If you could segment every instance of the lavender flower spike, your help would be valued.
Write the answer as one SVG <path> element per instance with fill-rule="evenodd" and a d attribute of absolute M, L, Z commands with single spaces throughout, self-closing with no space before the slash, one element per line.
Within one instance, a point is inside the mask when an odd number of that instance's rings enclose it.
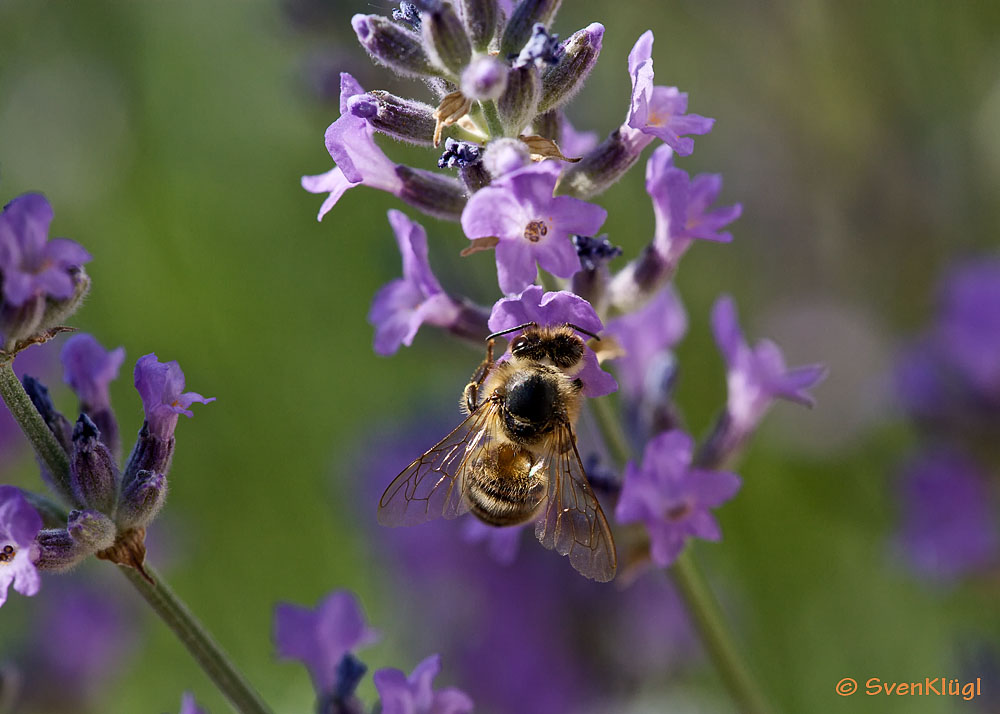
<path fill-rule="evenodd" d="M 647 30 L 637 41 L 628 58 L 629 71 L 632 82 L 632 93 L 629 112 L 626 121 L 628 127 L 659 138 L 681 156 L 691 155 L 694 147 L 693 139 L 681 136 L 687 134 L 704 135 L 711 131 L 715 120 L 693 114 L 687 114 L 687 93 L 681 92 L 675 87 L 654 86 L 653 61 L 651 57 L 653 33 Z"/>
<path fill-rule="evenodd" d="M 532 321 L 541 327 L 570 324 L 596 334 L 601 332 L 603 325 L 593 308 L 587 301 L 577 295 L 565 291 L 544 293 L 540 286 L 532 285 L 515 297 L 501 299 L 494 306 L 488 323 L 491 331 L 496 332 L 507 330 Z M 584 384 L 583 393 L 585 397 L 598 397 L 613 393 L 617 388 L 617 383 L 611 375 L 600 368 L 595 353 L 588 347 L 585 352 L 582 367 L 576 375 Z M 512 333 L 506 337 L 512 342 L 519 333 Z M 581 334 L 585 340 L 589 337 Z"/>
<path fill-rule="evenodd" d="M 440 655 L 432 655 L 417 665 L 409 677 L 398 669 L 383 669 L 376 672 L 373 677 L 374 683 L 380 697 L 382 714 L 470 714 L 473 709 L 473 702 L 465 693 L 455 688 L 448 688 L 434 692 L 432 682 L 440 670 Z"/>
<path fill-rule="evenodd" d="M 280 603 L 275 607 L 274 622 L 274 639 L 280 657 L 301 660 L 309 670 L 315 688 L 320 697 L 330 694 L 336 686 L 338 665 L 347 653 L 375 642 L 378 637 L 376 632 L 367 626 L 359 604 L 355 596 L 348 591 L 334 591 L 321 601 L 314 610 L 286 603 Z"/>
<path fill-rule="evenodd" d="M 41 516 L 30 505 L 19 489 L 6 485 L 0 485 L 0 607 L 6 601 L 8 589 L 12 584 L 16 591 L 25 596 L 33 596 L 39 591 L 40 579 L 35 566 L 39 553 L 35 540 L 43 525 Z"/>
<path fill-rule="evenodd" d="M 770 340 L 761 340 L 752 348 L 748 345 L 738 324 L 735 304 L 730 296 L 721 296 L 712 310 L 712 330 L 727 367 L 728 401 L 724 428 L 713 435 L 712 440 L 726 442 L 711 445 L 721 454 L 729 454 L 752 432 L 775 399 L 781 398 L 812 407 L 814 400 L 807 390 L 824 379 L 827 372 L 825 366 L 819 364 L 787 369 L 780 348 Z"/>
<path fill-rule="evenodd" d="M 474 194 L 463 211 L 461 221 L 463 229 L 470 240 L 486 237 L 497 237 L 496 254 L 499 284 L 504 294 L 518 293 L 536 280 L 537 273 L 536 262 L 554 275 L 567 278 L 580 269 L 580 261 L 570 239 L 571 234 L 596 235 L 607 216 L 605 209 L 571 197 L 552 197 L 560 169 L 555 161 L 544 161 L 505 175 Z"/>
<path fill-rule="evenodd" d="M 395 280 L 382 287 L 375 296 L 367 319 L 375 326 L 375 351 L 382 355 L 394 354 L 402 344 L 410 346 L 421 324 L 426 323 L 446 328 L 455 322 L 461 311 L 459 305 L 444 292 L 429 266 L 426 231 L 400 211 L 391 210 L 387 213 L 403 259 L 403 278 Z"/>
<path fill-rule="evenodd" d="M 721 529 L 709 509 L 718 507 L 735 496 L 741 485 L 739 477 L 734 473 L 692 469 L 693 439 L 683 431 L 675 430 L 660 434 L 647 444 L 640 467 L 631 462 L 626 467 L 623 486 L 615 514 L 621 524 L 643 522 L 650 535 L 652 560 L 663 567 L 671 565 L 681 553 L 688 538 L 695 537 L 715 541 L 721 540 Z"/>
<path fill-rule="evenodd" d="M 134 372 L 134 383 L 142 399 L 145 416 L 149 431 L 154 436 L 165 441 L 172 438 L 180 413 L 192 418 L 193 414 L 189 408 L 194 402 L 206 404 L 216 400 L 193 392 L 183 392 L 185 381 L 184 375 L 176 361 L 165 363 L 159 362 L 155 354 L 149 354 L 142 357 L 137 361 Z"/>
<path fill-rule="evenodd" d="M 103 442 L 117 455 L 119 448 L 118 426 L 110 402 L 109 384 L 117 377 L 126 354 L 123 347 L 108 351 L 91 335 L 81 333 L 72 336 L 65 344 L 60 355 L 64 370 L 64 378 L 80 399 L 80 410 L 88 415 L 98 427 Z"/>

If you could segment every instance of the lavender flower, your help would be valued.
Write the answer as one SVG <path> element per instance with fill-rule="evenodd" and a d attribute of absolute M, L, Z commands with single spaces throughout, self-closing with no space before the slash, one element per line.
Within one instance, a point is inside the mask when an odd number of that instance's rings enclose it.
<path fill-rule="evenodd" d="M 53 215 L 51 206 L 42 194 L 28 193 L 9 202 L 0 213 L 0 349 L 9 348 L 17 342 L 55 325 L 74 310 L 82 299 L 90 284 L 81 266 L 92 258 L 79 244 L 64 238 L 48 239 L 48 231 Z"/>
<path fill-rule="evenodd" d="M 0 485 L 0 607 L 6 601 L 8 589 L 12 584 L 16 592 L 26 596 L 33 596 L 39 591 L 40 579 L 35 566 L 39 553 L 35 540 L 43 525 L 41 517 L 25 498 L 19 489 L 6 485 Z"/>
<path fill-rule="evenodd" d="M 466 235 L 470 240 L 487 237 L 497 237 L 496 256 L 500 289 L 507 294 L 517 293 L 535 281 L 537 275 L 536 262 L 554 275 L 567 278 L 580 269 L 580 262 L 569 236 L 574 234 L 596 235 L 608 214 L 603 208 L 569 197 L 553 197 L 553 190 L 559 175 L 559 167 L 554 161 L 545 161 L 503 176 L 473 195 L 462 214 L 461 223 Z"/>
<path fill-rule="evenodd" d="M 977 391 L 1000 404 L 1000 257 L 959 265 L 946 277 L 939 303 L 936 337 L 949 361 Z"/>
<path fill-rule="evenodd" d="M 681 92 L 675 87 L 654 86 L 653 62 L 651 56 L 654 33 L 647 31 L 639 38 L 629 55 L 628 62 L 632 86 L 631 102 L 626 125 L 645 134 L 659 138 L 680 155 L 687 156 L 693 152 L 694 140 L 683 136 L 687 134 L 703 135 L 711 131 L 715 120 L 694 114 L 687 114 L 687 93 Z"/>
<path fill-rule="evenodd" d="M 903 519 L 900 538 L 906 554 L 915 569 L 926 575 L 949 579 L 983 570 L 1000 562 L 1000 534 L 995 516 L 995 504 L 991 496 L 987 480 L 977 465 L 956 451 L 948 449 L 938 449 L 914 457 L 904 470 L 901 486 Z"/>
<path fill-rule="evenodd" d="M 368 317 L 369 322 L 375 326 L 375 351 L 382 355 L 391 355 L 402 345 L 410 345 L 424 322 L 444 328 L 454 323 L 460 312 L 458 304 L 447 295 L 432 272 L 427 257 L 427 236 L 424 228 L 399 211 L 390 209 L 388 215 L 403 261 L 403 278 L 395 280 L 382 287 L 375 296 Z"/>
<path fill-rule="evenodd" d="M 84 407 L 83 411 L 90 413 L 105 409 L 110 409 L 110 398 L 109 385 L 117 376 L 126 354 L 123 347 L 108 351 L 91 335 L 81 333 L 74 335 L 67 340 L 60 355 L 65 372 L 65 380 L 76 393 Z"/>
<path fill-rule="evenodd" d="M 489 321 L 489 328 L 494 332 L 506 330 L 531 322 L 543 327 L 570 324 L 596 334 L 600 333 L 603 327 L 601 320 L 588 302 L 575 294 L 563 291 L 543 293 L 541 286 L 531 285 L 518 296 L 501 299 L 494 305 Z M 588 397 L 597 397 L 612 393 L 617 389 L 617 383 L 611 375 L 600 368 L 596 354 L 589 348 L 585 351 L 582 368 L 575 376 L 584 383 L 583 394 Z M 511 333 L 508 337 L 512 342 L 519 333 Z M 585 340 L 587 335 L 581 335 Z"/>
<path fill-rule="evenodd" d="M 280 603 L 275 607 L 274 624 L 274 638 L 280 657 L 301 660 L 309 670 L 316 691 L 321 696 L 331 693 L 337 684 L 337 668 L 344 656 L 356 649 L 374 643 L 377 639 L 377 633 L 366 625 L 363 614 L 355 597 L 347 591 L 334 591 L 320 602 L 314 611 L 287 603 Z"/>
<path fill-rule="evenodd" d="M 814 405 L 814 400 L 807 390 L 822 381 L 826 374 L 826 367 L 818 364 L 790 369 L 786 368 L 782 354 L 778 346 L 770 340 L 761 340 L 752 348 L 748 345 L 738 324 L 735 304 L 729 296 L 722 296 L 716 303 L 712 312 L 712 328 L 717 343 L 726 363 L 728 391 L 727 411 L 730 433 L 738 436 L 739 441 L 752 432 L 775 399 L 781 398 L 808 406 Z"/>
<path fill-rule="evenodd" d="M 641 309 L 609 321 L 606 330 L 617 339 L 625 354 L 616 361 L 616 371 L 624 390 L 631 400 L 636 401 L 649 389 L 650 382 L 657 385 L 660 381 L 655 374 L 664 364 L 664 359 L 669 351 L 681 340 L 687 329 L 687 317 L 679 298 L 671 286 L 666 286 Z"/>
<path fill-rule="evenodd" d="M 465 693 L 455 688 L 447 688 L 434 692 L 432 682 L 440 670 L 440 655 L 432 655 L 417 665 L 409 677 L 398 669 L 383 669 L 376 672 L 373 679 L 381 701 L 381 714 L 469 714 L 473 709 L 473 702 Z"/>
<path fill-rule="evenodd" d="M 193 413 L 189 408 L 194 402 L 206 404 L 216 400 L 193 392 L 183 392 L 185 381 L 184 375 L 176 361 L 165 363 L 159 362 L 155 354 L 149 354 L 142 357 L 137 361 L 134 372 L 134 383 L 142 399 L 145 417 L 150 433 L 162 440 L 168 440 L 172 438 L 180 413 L 192 418 Z"/>
<path fill-rule="evenodd" d="M 615 513 L 617 520 L 624 524 L 639 522 L 645 523 L 651 541 L 651 554 L 653 561 L 664 567 L 672 564 L 680 554 L 688 538 L 695 537 L 715 541 L 721 540 L 721 530 L 710 510 L 731 499 L 740 488 L 740 479 L 736 474 L 691 468 L 694 440 L 679 430 L 662 433 L 647 444 L 641 467 L 631 462 L 626 467 L 622 491 Z"/>

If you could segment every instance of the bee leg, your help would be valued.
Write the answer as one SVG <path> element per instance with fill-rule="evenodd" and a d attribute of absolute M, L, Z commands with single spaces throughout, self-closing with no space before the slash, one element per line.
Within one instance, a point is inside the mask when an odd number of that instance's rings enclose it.
<path fill-rule="evenodd" d="M 463 401 L 465 406 L 469 413 L 473 412 L 478 404 L 479 391 L 483 384 L 494 362 L 493 354 L 494 338 L 487 341 L 486 355 L 484 360 L 477 369 L 472 378 L 463 391 Z"/>

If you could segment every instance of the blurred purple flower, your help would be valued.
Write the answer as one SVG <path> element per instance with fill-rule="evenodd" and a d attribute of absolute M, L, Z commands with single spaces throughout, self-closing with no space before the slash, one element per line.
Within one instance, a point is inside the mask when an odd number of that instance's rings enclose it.
<path fill-rule="evenodd" d="M 628 126 L 645 134 L 657 137 L 682 156 L 691 155 L 694 147 L 693 139 L 681 136 L 687 134 L 704 135 L 711 131 L 715 120 L 694 114 L 687 114 L 687 94 L 679 91 L 676 87 L 654 86 L 653 61 L 651 57 L 653 33 L 648 30 L 638 39 L 628 57 L 629 71 L 632 82 L 632 92 L 629 112 L 626 122 Z"/>
<path fill-rule="evenodd" d="M 560 133 L 559 148 L 566 157 L 581 157 L 598 145 L 599 138 L 596 131 L 578 131 L 564 114 L 560 113 Z"/>
<path fill-rule="evenodd" d="M 363 87 L 349 74 L 341 73 L 340 116 L 326 131 L 326 146 L 336 164 L 335 168 L 321 175 L 301 177 L 302 187 L 312 193 L 329 193 L 320 209 L 317 219 L 321 220 L 348 188 L 361 184 L 398 194 L 402 187 L 402 182 L 396 172 L 396 166 L 374 142 L 374 130 L 368 121 L 351 113 L 348 108 L 350 98 L 364 93 Z"/>
<path fill-rule="evenodd" d="M 721 530 L 710 510 L 731 499 L 740 488 L 740 479 L 736 474 L 691 468 L 694 443 L 690 436 L 678 430 L 663 433 L 649 441 L 645 449 L 641 467 L 631 462 L 626 466 L 622 491 L 615 511 L 616 519 L 623 524 L 644 522 L 650 536 L 652 560 L 661 566 L 670 566 L 681 553 L 688 538 L 695 537 L 715 541 L 721 540 Z"/>
<path fill-rule="evenodd" d="M 521 538 L 525 524 L 505 527 L 497 527 L 486 524 L 476 518 L 464 518 L 462 522 L 462 536 L 468 543 L 485 543 L 493 559 L 498 563 L 508 565 L 514 562 L 518 552 Z"/>
<path fill-rule="evenodd" d="M 976 389 L 1000 403 L 1000 258 L 990 258 L 957 266 L 946 276 L 939 302 L 936 337 L 948 359 Z"/>
<path fill-rule="evenodd" d="M 182 696 L 182 702 L 179 714 L 206 714 L 205 710 L 204 710 L 197 705 L 194 695 L 189 692 L 185 692 Z"/>
<path fill-rule="evenodd" d="M 47 296 L 58 299 L 66 299 L 74 296 L 75 284 L 69 270 L 91 260 L 89 253 L 73 241 L 63 238 L 48 240 L 48 231 L 54 212 L 44 196 L 36 193 L 27 193 L 13 200 L 0 212 L 0 275 L 2 279 L 2 301 L 18 307 L 37 296 Z"/>
<path fill-rule="evenodd" d="M 316 691 L 321 696 L 331 693 L 337 683 L 337 668 L 345 654 L 373 643 L 378 639 L 377 633 L 366 625 L 363 613 L 355 596 L 348 591 L 334 591 L 324 598 L 314 610 L 287 603 L 280 603 L 275 607 L 274 622 L 274 640 L 280 657 L 297 659 L 303 662 L 309 671 Z"/>
<path fill-rule="evenodd" d="M 617 339 L 626 353 L 616 361 L 616 373 L 620 379 L 624 390 L 631 400 L 637 400 L 646 392 L 652 370 L 681 339 L 687 330 L 687 317 L 682 304 L 673 287 L 668 285 L 643 307 L 636 311 L 608 321 L 606 331 Z"/>
<path fill-rule="evenodd" d="M 403 261 L 403 277 L 386 284 L 375 295 L 368 317 L 369 322 L 375 326 L 375 352 L 385 356 L 395 353 L 401 345 L 410 345 L 423 323 L 445 327 L 453 323 L 459 315 L 461 307 L 444 292 L 429 266 L 426 230 L 398 210 L 389 210 L 388 215 Z"/>
<path fill-rule="evenodd" d="M 469 714 L 473 709 L 473 702 L 465 693 L 455 688 L 446 688 L 438 691 L 434 691 L 432 682 L 440 670 L 440 655 L 432 655 L 418 664 L 409 677 L 397 669 L 383 669 L 375 672 L 373 679 L 380 698 L 382 714 Z"/>
<path fill-rule="evenodd" d="M 495 249 L 500 289 L 507 294 L 517 293 L 535 281 L 537 274 L 536 262 L 555 276 L 567 278 L 580 269 L 580 261 L 570 239 L 573 234 L 596 235 L 607 215 L 604 208 L 567 196 L 554 197 L 553 192 L 560 170 L 556 161 L 544 161 L 502 176 L 489 186 L 478 191 L 470 198 L 462 214 L 461 224 L 468 239 L 494 237 L 498 239 Z"/>
<path fill-rule="evenodd" d="M 491 331 L 496 332 L 510 329 L 532 321 L 541 327 L 570 324 L 598 335 L 604 327 L 592 306 L 585 300 L 574 294 L 564 291 L 544 293 L 540 286 L 532 285 L 516 296 L 501 299 L 494 306 L 488 323 Z M 595 352 L 588 347 L 585 352 L 582 367 L 576 376 L 584 382 L 583 394 L 588 397 L 597 397 L 612 393 L 618 388 L 614 377 L 600 368 Z M 511 342 L 519 333 L 513 333 L 507 336 Z M 585 341 L 588 335 L 580 334 Z"/>
<path fill-rule="evenodd" d="M 901 527 L 900 540 L 913 567 L 924 575 L 952 578 L 997 565 L 1000 558 L 1000 540 L 997 521 L 994 515 L 996 506 L 990 494 L 988 481 L 976 464 L 957 452 L 946 450 L 937 450 L 922 454 L 911 461 L 904 470 L 901 484 L 903 521 Z"/>
<path fill-rule="evenodd" d="M 193 392 L 183 392 L 185 381 L 184 375 L 176 361 L 161 364 L 153 353 L 141 357 L 137 362 L 134 371 L 134 382 L 143 402 L 144 413 L 151 433 L 163 441 L 172 438 L 180 413 L 192 418 L 193 413 L 189 408 L 194 402 L 206 404 L 216 400 Z"/>
<path fill-rule="evenodd" d="M 118 377 L 119 370 L 125 358 L 125 352 L 122 346 L 108 352 L 92 335 L 80 333 L 69 338 L 64 345 L 60 356 L 65 372 L 65 381 L 77 394 L 82 404 L 86 405 L 88 411 L 110 408 L 109 384 Z"/>
<path fill-rule="evenodd" d="M 712 310 L 712 328 L 717 343 L 726 363 L 728 392 L 727 412 L 731 422 L 729 427 L 742 437 L 752 432 L 774 400 L 778 397 L 812 407 L 814 400 L 807 390 L 822 381 L 826 375 L 826 368 L 819 364 L 790 369 L 786 368 L 782 354 L 778 346 L 770 340 L 760 340 L 752 349 L 747 343 L 738 323 L 735 302 L 728 296 L 721 296 Z"/>
<path fill-rule="evenodd" d="M 41 517 L 29 503 L 18 488 L 6 485 L 0 485 L 0 607 L 6 601 L 8 589 L 12 584 L 15 591 L 26 596 L 33 596 L 38 592 L 40 585 L 40 578 L 35 567 L 39 549 L 34 540 L 43 526 Z"/>

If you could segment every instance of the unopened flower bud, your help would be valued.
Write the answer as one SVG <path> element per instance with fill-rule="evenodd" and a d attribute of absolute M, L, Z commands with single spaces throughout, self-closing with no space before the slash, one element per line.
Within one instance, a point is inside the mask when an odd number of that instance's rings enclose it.
<path fill-rule="evenodd" d="M 509 136 L 518 136 L 535 116 L 541 92 L 541 82 L 538 72 L 531 65 L 513 70 L 508 75 L 507 86 L 497 103 L 500 118 L 505 134 Z"/>
<path fill-rule="evenodd" d="M 72 449 L 71 441 L 72 427 L 68 420 L 57 410 L 51 399 L 48 388 L 34 377 L 26 375 L 22 378 L 22 384 L 32 403 L 49 429 L 66 452 L 70 453 Z"/>
<path fill-rule="evenodd" d="M 439 2 L 434 9 L 423 13 L 421 29 L 425 45 L 432 62 L 442 69 L 457 76 L 469 62 L 472 54 L 472 45 L 461 20 L 450 2 Z"/>
<path fill-rule="evenodd" d="M 532 134 L 549 139 L 558 144 L 561 139 L 561 130 L 562 120 L 558 111 L 551 111 L 539 114 L 532 120 Z"/>
<path fill-rule="evenodd" d="M 144 422 L 123 473 L 121 489 L 122 493 L 126 492 L 141 472 L 153 472 L 166 475 L 169 470 L 176 441 L 172 435 L 165 439 L 158 436 L 150 430 L 148 422 Z"/>
<path fill-rule="evenodd" d="M 500 138 L 492 141 L 488 144 L 483 157 L 483 164 L 492 177 L 496 178 L 524 167 L 530 163 L 529 149 L 521 140 L 509 138 Z"/>
<path fill-rule="evenodd" d="M 622 249 L 611 244 L 604 235 L 596 238 L 575 235 L 571 238 L 581 264 L 581 269 L 571 277 L 571 291 L 589 301 L 600 314 L 605 308 L 605 291 L 610 278 L 607 264 L 612 258 L 622 255 Z"/>
<path fill-rule="evenodd" d="M 119 527 L 123 531 L 135 528 L 145 527 L 153 521 L 165 502 L 167 491 L 167 478 L 161 474 L 148 471 L 141 471 L 123 487 L 115 519 Z"/>
<path fill-rule="evenodd" d="M 348 109 L 352 114 L 366 119 L 375 130 L 399 140 L 420 145 L 432 146 L 435 127 L 434 108 L 421 102 L 402 98 L 385 91 L 377 90 L 365 94 L 355 95 L 348 100 Z"/>
<path fill-rule="evenodd" d="M 100 439 L 100 434 L 94 422 L 84 412 L 79 418 L 74 428 L 72 440 L 73 446 L 70 461 L 70 482 L 76 502 L 86 507 L 110 514 L 114 511 L 118 482 L 118 469 L 110 450 Z"/>
<path fill-rule="evenodd" d="M 73 540 L 91 552 L 97 552 L 111 547 L 115 540 L 117 533 L 115 525 L 108 517 L 98 511 L 90 510 L 75 510 L 70 513 L 67 524 L 67 530 Z"/>
<path fill-rule="evenodd" d="M 568 102 L 583 85 L 596 63 L 601 50 L 604 31 L 604 26 L 599 23 L 592 24 L 572 35 L 563 46 L 563 51 L 557 62 L 542 71 L 542 92 L 538 108 L 539 112 L 547 112 Z"/>
<path fill-rule="evenodd" d="M 41 571 L 66 571 L 94 552 L 87 547 L 75 540 L 66 529 L 44 529 L 39 532 L 35 542 L 38 548 L 38 555 L 34 566 Z"/>
<path fill-rule="evenodd" d="M 398 195 L 401 199 L 428 214 L 448 220 L 459 220 L 467 200 L 464 188 L 459 181 L 439 174 L 399 165 L 395 168 L 396 174 L 403 184 Z"/>
<path fill-rule="evenodd" d="M 463 95 L 478 100 L 496 100 L 502 95 L 507 85 L 509 67 L 503 62 L 492 56 L 485 55 L 476 58 L 463 72 L 461 78 L 461 87 Z"/>
<path fill-rule="evenodd" d="M 522 0 L 514 10 L 510 17 L 502 37 L 500 45 L 500 57 L 507 57 L 518 54 L 532 36 L 533 28 L 536 23 L 548 27 L 559 8 L 562 0 Z"/>
<path fill-rule="evenodd" d="M 433 65 L 422 43 L 420 36 L 381 16 L 357 14 L 352 19 L 352 25 L 362 46 L 376 62 L 383 64 L 402 76 L 417 77 L 438 75 L 440 71 Z"/>
<path fill-rule="evenodd" d="M 462 0 L 463 13 L 467 30 L 473 46 L 478 51 L 485 51 L 495 35 L 498 17 L 496 0 Z"/>
<path fill-rule="evenodd" d="M 581 161 L 566 167 L 555 190 L 555 195 L 566 195 L 582 199 L 588 199 L 602 192 L 615 183 L 638 159 L 643 149 L 649 142 L 646 135 L 623 126 L 614 131 L 600 144 L 582 157 Z"/>

